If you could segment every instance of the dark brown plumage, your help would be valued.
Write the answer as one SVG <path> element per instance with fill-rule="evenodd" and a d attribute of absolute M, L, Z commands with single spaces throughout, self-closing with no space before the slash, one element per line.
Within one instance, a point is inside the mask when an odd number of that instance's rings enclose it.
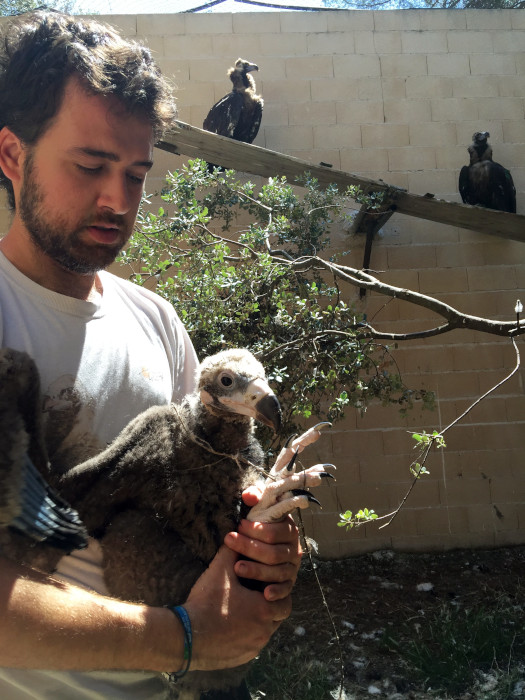
<path fill-rule="evenodd" d="M 239 58 L 233 67 L 229 68 L 228 75 L 232 83 L 232 90 L 212 107 L 203 123 L 203 129 L 224 136 L 247 143 L 252 143 L 258 133 L 262 117 L 263 105 L 263 99 L 255 93 L 256 88 L 254 79 L 249 72 L 258 71 L 258 65 Z"/>
<path fill-rule="evenodd" d="M 155 605 L 173 605 L 185 600 L 193 584 L 210 562 L 228 532 L 236 528 L 240 515 L 242 489 L 262 477 L 263 451 L 254 436 L 254 418 L 277 430 L 280 422 L 280 405 L 266 382 L 263 367 L 247 350 L 230 350 L 206 359 L 201 365 L 197 392 L 179 404 L 153 407 L 133 420 L 109 447 L 97 456 L 55 478 L 55 484 L 65 498 L 77 508 L 90 534 L 99 539 L 103 552 L 104 577 L 109 592 L 119 598 Z M 245 675 L 245 667 L 223 671 L 190 673 L 177 684 L 177 689 L 237 688 Z M 20 391 L 19 407 L 30 414 L 36 435 L 42 435 L 38 423 L 40 400 L 34 366 L 27 356 L 13 351 L 17 366 L 28 362 L 35 385 L 13 386 L 13 392 Z M 43 442 L 36 440 L 31 453 L 41 469 L 47 469 Z"/>
<path fill-rule="evenodd" d="M 459 191 L 465 204 L 476 205 L 507 212 L 516 213 L 516 193 L 511 173 L 500 164 L 492 160 L 492 147 L 488 144 L 489 132 L 474 132 L 473 137 L 473 143 L 467 148 L 470 155 L 470 165 L 462 167 L 459 177 Z"/>
<path fill-rule="evenodd" d="M 0 422 L 2 438 L 2 447 L 0 454 L 0 542 L 12 556 L 18 557 L 20 552 L 31 550 L 36 555 L 42 550 L 36 546 L 41 543 L 51 551 L 55 550 L 55 559 L 65 552 L 85 547 L 87 543 L 87 533 L 76 512 L 50 486 L 42 475 L 48 476 L 48 465 L 40 425 L 39 377 L 37 369 L 28 356 L 3 348 L 0 352 Z"/>
<path fill-rule="evenodd" d="M 257 481 L 262 485 L 262 498 L 247 516 L 258 521 L 278 520 L 298 507 L 307 507 L 314 499 L 307 489 L 320 483 L 328 465 L 317 465 L 297 474 L 290 458 L 321 435 L 317 425 L 283 449 L 266 481 L 262 472 L 263 452 L 254 435 L 254 418 L 277 430 L 281 419 L 280 405 L 266 382 L 263 366 L 246 350 L 228 350 L 202 361 L 197 391 L 178 404 L 153 407 L 135 418 L 104 452 L 63 473 L 49 468 L 41 427 L 41 402 L 38 373 L 32 360 L 24 353 L 6 349 L 1 352 L 3 410 L 0 414 L 0 431 L 13 437 L 1 454 L 4 473 L 10 475 L 9 464 L 27 454 L 38 469 L 77 510 L 90 535 L 99 540 L 103 553 L 103 570 L 106 586 L 113 596 L 156 606 L 179 604 L 185 600 L 191 588 L 216 553 L 226 533 L 236 528 L 241 514 L 241 490 Z M 245 666 L 234 669 L 189 673 L 177 683 L 175 693 L 208 691 L 205 698 L 242 700 L 248 697 L 244 680 Z M 44 542 L 30 546 L 27 537 L 0 527 L 1 553 L 51 572 L 61 554 Z"/>

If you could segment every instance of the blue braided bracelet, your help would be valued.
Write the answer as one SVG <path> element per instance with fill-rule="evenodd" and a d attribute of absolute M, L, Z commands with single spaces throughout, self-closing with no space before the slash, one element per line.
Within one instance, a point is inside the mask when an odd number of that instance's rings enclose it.
<path fill-rule="evenodd" d="M 185 666 L 181 671 L 169 672 L 170 680 L 175 681 L 183 677 L 188 671 L 191 663 L 192 653 L 192 630 L 190 618 L 185 608 L 181 605 L 169 608 L 179 619 L 183 627 L 184 635 L 184 649 L 183 658 L 186 662 Z"/>

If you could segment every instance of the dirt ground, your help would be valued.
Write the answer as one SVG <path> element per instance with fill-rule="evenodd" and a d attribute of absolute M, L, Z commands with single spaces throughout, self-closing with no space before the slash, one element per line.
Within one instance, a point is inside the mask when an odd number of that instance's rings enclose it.
<path fill-rule="evenodd" d="M 491 550 L 467 550 L 426 554 L 378 552 L 336 562 L 317 562 L 315 567 L 340 641 L 341 654 L 311 566 L 305 561 L 294 593 L 294 610 L 290 619 L 283 624 L 271 644 L 275 660 L 289 656 L 303 665 L 305 678 L 320 660 L 328 667 L 336 690 L 341 673 L 341 655 L 343 659 L 345 699 L 350 700 L 375 697 L 393 700 L 423 700 L 427 698 L 455 698 L 466 700 L 497 699 L 525 697 L 525 686 L 515 674 L 511 691 L 490 688 L 490 673 L 481 684 L 457 695 L 428 693 L 420 678 L 416 683 L 406 661 L 385 641 L 393 635 L 401 650 L 429 620 L 436 618 L 440 610 L 449 610 L 453 617 L 467 610 L 490 611 L 504 600 L 515 617 L 509 624 L 525 622 L 525 546 Z M 279 691 L 267 692 L 261 682 L 259 697 L 268 700 L 284 700 L 284 695 L 296 700 L 293 692 L 283 691 L 283 697 L 276 697 Z M 307 696 L 319 700 L 339 696 L 320 690 Z M 517 634 L 523 636 L 521 624 Z"/>

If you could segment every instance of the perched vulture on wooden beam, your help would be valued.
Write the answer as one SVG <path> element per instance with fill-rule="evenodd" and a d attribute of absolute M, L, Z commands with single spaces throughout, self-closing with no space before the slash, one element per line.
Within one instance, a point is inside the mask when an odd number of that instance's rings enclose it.
<path fill-rule="evenodd" d="M 257 136 L 261 122 L 263 107 L 263 99 L 255 93 L 256 88 L 255 81 L 250 73 L 258 70 L 258 65 L 240 58 L 228 71 L 228 75 L 232 83 L 232 90 L 212 107 L 203 123 L 203 129 L 213 133 L 231 138 L 238 141 L 252 143 Z"/>
<path fill-rule="evenodd" d="M 467 148 L 470 155 L 470 165 L 462 167 L 459 177 L 459 191 L 464 203 L 512 213 L 516 213 L 516 192 L 511 173 L 500 164 L 492 160 L 492 148 L 487 141 L 490 135 L 487 131 L 474 133 L 472 144 Z"/>

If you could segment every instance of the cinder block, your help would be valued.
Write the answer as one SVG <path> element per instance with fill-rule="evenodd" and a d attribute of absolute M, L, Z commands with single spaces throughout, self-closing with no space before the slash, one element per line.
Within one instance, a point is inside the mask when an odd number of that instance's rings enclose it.
<path fill-rule="evenodd" d="M 285 153 L 295 150 L 313 149 L 313 129 L 308 126 L 289 126 L 287 127 L 273 127 L 265 128 L 265 134 L 266 148 Z"/>
<path fill-rule="evenodd" d="M 448 45 L 448 52 L 453 53 L 463 54 L 466 53 L 494 53 L 493 42 L 493 34 L 485 31 L 472 31 L 450 31 L 447 33 Z"/>
<path fill-rule="evenodd" d="M 517 11 L 513 11 L 509 13 L 509 15 L 512 29 L 525 29 L 525 18 L 521 12 Z"/>
<path fill-rule="evenodd" d="M 468 279 L 468 288 L 473 291 L 486 290 L 517 289 L 515 273 L 515 269 L 512 265 L 498 266 L 493 265 L 489 267 L 485 266 L 481 267 L 469 267 L 467 271 Z"/>
<path fill-rule="evenodd" d="M 336 103 L 336 115 L 337 123 L 342 124 L 363 124 L 384 123 L 383 108 L 383 102 L 372 100 L 358 100 L 349 102 L 340 102 Z"/>
<path fill-rule="evenodd" d="M 456 127 L 454 123 L 448 122 L 433 122 L 428 121 L 421 123 L 409 123 L 409 143 L 413 146 L 436 146 L 438 153 L 444 146 L 456 143 Z M 408 101 L 410 105 L 414 101 Z"/>
<path fill-rule="evenodd" d="M 525 66 L 525 55 L 522 53 L 514 55 L 516 67 L 516 71 L 518 75 L 523 75 Z"/>
<path fill-rule="evenodd" d="M 444 31 L 405 31 L 401 33 L 402 52 L 406 54 L 423 54 L 446 53 L 448 49 L 447 44 L 447 33 Z"/>
<path fill-rule="evenodd" d="M 136 23 L 137 33 L 144 36 L 157 35 L 174 37 L 176 35 L 182 37 L 186 35 L 186 14 L 173 13 L 171 14 L 140 14 L 136 15 Z"/>
<path fill-rule="evenodd" d="M 12 215 L 8 209 L 2 207 L 0 210 L 0 239 L 7 233 L 12 221 Z M 1 192 L 2 202 L 6 201 L 5 200 L 5 195 L 3 189 Z"/>
<path fill-rule="evenodd" d="M 415 511 L 415 524 L 417 534 L 421 536 L 429 535 L 433 536 L 441 534 L 449 534 L 451 527 L 449 513 L 447 508 L 439 507 L 439 503 L 435 503 L 426 508 L 422 508 Z M 418 483 L 415 490 L 419 487 Z M 412 499 L 412 493 L 410 498 Z"/>
<path fill-rule="evenodd" d="M 414 245 L 407 249 L 403 246 L 395 247 L 388 247 L 387 252 L 389 266 L 401 269 L 421 269 L 432 268 L 436 266 L 436 248 L 432 245 Z M 422 314 L 427 312 L 423 309 L 417 312 Z"/>
<path fill-rule="evenodd" d="M 328 126 L 336 124 L 336 106 L 334 102 L 309 102 L 307 103 L 290 103 L 288 107 L 290 125 L 310 125 L 315 126 L 321 124 Z"/>
<path fill-rule="evenodd" d="M 270 102 L 264 105 L 264 127 L 269 126 L 286 126 L 289 124 L 288 113 L 288 106 L 286 104 Z"/>
<path fill-rule="evenodd" d="M 378 56 L 372 55 L 333 55 L 333 63 L 334 77 L 339 78 L 356 78 L 375 77 L 380 75 L 380 61 Z"/>
<path fill-rule="evenodd" d="M 382 149 L 374 149 L 370 148 L 366 149 L 349 148 L 341 149 L 341 167 L 344 171 L 352 173 L 365 173 L 380 170 L 386 173 L 388 169 L 388 158 L 386 150 Z"/>
<path fill-rule="evenodd" d="M 460 76 L 469 74 L 469 56 L 465 54 L 432 54 L 428 56 L 428 74 L 442 76 Z"/>
<path fill-rule="evenodd" d="M 468 520 L 468 530 L 472 533 L 494 533 L 495 529 L 495 518 L 496 518 L 493 506 L 486 504 L 481 504 L 477 505 L 473 505 L 467 508 Z"/>
<path fill-rule="evenodd" d="M 436 166 L 441 170 L 455 170 L 456 186 L 459 175 L 459 170 L 463 165 L 467 165 L 469 161 L 467 149 L 462 146 L 445 146 L 436 150 Z M 460 201 L 459 194 L 458 192 L 458 196 L 454 201 Z"/>
<path fill-rule="evenodd" d="M 372 12 L 366 12 L 351 10 L 340 10 L 327 13 L 327 27 L 328 31 L 354 31 L 358 33 L 369 30 L 370 31 L 374 30 L 374 17 Z"/>
<path fill-rule="evenodd" d="M 359 31 L 354 33 L 354 39 L 355 53 L 359 55 L 364 54 L 375 54 L 376 50 L 374 44 L 374 32 L 370 31 Z"/>
<path fill-rule="evenodd" d="M 521 75 L 511 75 L 507 76 L 499 76 L 497 80 L 499 91 L 499 95 L 502 97 L 519 97 L 525 94 L 525 76 Z M 483 80 L 487 80 L 490 77 L 486 76 Z"/>
<path fill-rule="evenodd" d="M 421 292 L 425 294 L 433 294 L 445 291 L 455 291 L 459 292 L 468 290 L 467 272 L 466 268 L 453 268 L 439 269 L 426 269 L 424 274 L 420 275 L 420 284 Z"/>
<path fill-rule="evenodd" d="M 168 55 L 162 57 L 160 62 L 163 73 L 166 71 L 171 75 L 174 82 L 175 89 L 189 81 L 189 61 L 172 58 Z"/>
<path fill-rule="evenodd" d="M 383 148 L 393 144 L 401 148 L 409 145 L 409 129 L 407 124 L 387 124 L 381 123 L 376 125 L 364 124 L 361 128 L 362 134 L 363 148 Z"/>
<path fill-rule="evenodd" d="M 432 121 L 441 121 L 446 122 L 450 121 L 451 115 L 454 115 L 454 120 L 458 121 L 473 120 L 478 119 L 480 105 L 478 100 L 469 98 L 447 98 L 442 100 L 434 99 L 431 100 L 431 105 Z"/>
<path fill-rule="evenodd" d="M 490 485 L 488 480 L 482 478 L 478 479 L 462 479 L 447 479 L 446 484 L 440 481 L 440 495 L 441 503 L 452 506 L 487 505 L 491 503 L 491 498 Z"/>
<path fill-rule="evenodd" d="M 516 11 L 510 10 L 484 10 L 482 11 L 472 13 L 468 12 L 466 13 L 467 23 L 467 29 L 472 30 L 476 30 L 483 29 L 492 31 L 495 29 L 511 29 L 511 19 L 516 13 Z"/>
<path fill-rule="evenodd" d="M 307 53 L 307 35 L 301 34 L 287 34 L 285 42 L 281 33 L 269 33 L 271 34 L 251 35 L 258 36 L 258 40 L 260 45 L 260 54 L 263 56 L 273 56 L 277 58 L 304 55 Z M 262 72 L 264 63 L 261 59 L 261 65 L 259 66 Z"/>
<path fill-rule="evenodd" d="M 418 123 L 425 122 L 430 122 L 431 118 L 430 99 L 407 99 L 405 100 L 385 100 L 384 105 L 384 116 L 386 122 L 400 122 L 407 123 L 414 122 Z"/>
<path fill-rule="evenodd" d="M 234 65 L 235 61 L 240 57 L 257 63 L 262 70 L 263 64 L 261 46 L 262 42 L 261 35 L 219 34 L 215 35 L 202 35 L 199 39 L 207 38 L 212 44 L 212 50 L 211 54 L 198 52 L 201 57 L 208 55 L 214 56 L 215 61 L 222 63 L 225 77 L 229 67 Z M 259 73 L 254 73 L 255 81 L 259 83 Z M 194 37 L 189 36 L 187 37 L 190 41 Z"/>
<path fill-rule="evenodd" d="M 423 195 L 429 193 L 449 199 L 449 194 L 457 192 L 457 177 L 455 173 L 445 170 L 433 170 L 422 172 L 414 172 L 408 174 L 408 188 L 410 192 Z"/>
<path fill-rule="evenodd" d="M 431 97 L 435 99 L 442 98 L 452 97 L 453 94 L 452 85 L 453 78 L 433 75 L 420 75 L 416 76 L 410 76 L 406 78 L 406 96 L 409 98 L 427 98 Z"/>
<path fill-rule="evenodd" d="M 474 54 L 470 56 L 470 71 L 472 75 L 503 75 L 516 74 L 516 62 L 514 54 Z"/>
<path fill-rule="evenodd" d="M 182 106 L 194 106 L 201 105 L 208 109 L 213 105 L 217 98 L 214 89 L 215 85 L 211 82 L 200 82 L 189 80 L 180 82 L 176 92 L 177 102 Z"/>
<path fill-rule="evenodd" d="M 201 57 L 213 57 L 215 53 L 213 46 L 213 42 L 215 38 L 209 35 L 172 35 L 164 35 L 164 53 L 166 57 L 178 59 L 177 58 L 187 59 L 190 56 L 197 55 Z M 228 67 L 224 65 L 224 75 Z"/>
<path fill-rule="evenodd" d="M 326 80 L 322 79 L 310 81 L 312 101 L 332 101 L 337 102 L 347 100 L 353 100 L 358 98 L 363 99 L 359 94 L 360 80 L 353 78 L 332 78 Z"/>
<path fill-rule="evenodd" d="M 381 54 L 400 54 L 402 51 L 401 32 L 397 31 L 375 31 L 373 34 L 373 46 L 376 53 Z"/>
<path fill-rule="evenodd" d="M 192 60 L 190 63 L 190 82 L 195 83 L 203 81 L 215 81 L 224 87 L 222 94 L 231 91 L 231 83 L 226 74 L 228 69 L 231 65 L 231 61 L 224 59 L 219 61 L 211 57 L 209 58 Z"/>
<path fill-rule="evenodd" d="M 327 126 L 314 126 L 314 148 L 338 149 L 343 148 L 361 148 L 361 128 L 357 125 L 338 124 Z"/>
<path fill-rule="evenodd" d="M 279 14 L 271 12 L 237 12 L 233 14 L 233 33 L 244 35 L 251 34 L 259 34 L 280 33 L 281 29 Z"/>
<path fill-rule="evenodd" d="M 333 457 L 336 461 L 340 457 L 344 458 L 379 455 L 384 455 L 383 447 L 382 432 L 378 431 L 356 431 L 353 435 L 351 440 L 345 439 L 344 435 L 337 431 L 337 423 L 332 430 Z"/>
<path fill-rule="evenodd" d="M 318 55 L 320 56 L 295 57 L 285 58 L 285 69 L 287 78 L 292 80 L 298 78 L 304 79 L 306 77 L 312 80 L 318 78 L 331 78 L 334 74 L 334 69 L 331 56 Z"/>
<path fill-rule="evenodd" d="M 290 33 L 299 32 L 303 33 L 314 32 L 327 32 L 328 24 L 328 17 L 331 12 L 284 12 L 276 13 L 280 20 L 281 33 Z"/>
<path fill-rule="evenodd" d="M 406 79 L 399 77 L 391 77 L 389 78 L 381 78 L 375 96 L 371 94 L 369 99 L 377 99 L 381 98 L 385 100 L 391 100 L 396 99 L 401 100 L 408 96 L 406 92 Z M 363 99 L 366 99 L 363 94 Z"/>
<path fill-rule="evenodd" d="M 389 170 L 395 171 L 396 170 L 412 170 L 416 171 L 432 169 L 436 167 L 435 152 L 433 148 L 416 147 L 394 148 L 388 149 L 388 154 Z"/>
<path fill-rule="evenodd" d="M 291 81 L 287 80 L 264 80 L 264 91 L 263 95 L 266 102 L 290 104 L 296 102 L 306 103 L 310 101 L 311 97 L 309 79 Z"/>
<path fill-rule="evenodd" d="M 426 10 L 421 13 L 421 30 L 437 30 L 466 29 L 466 16 L 465 11 L 455 9 L 449 10 L 438 9 L 436 10 Z"/>
<path fill-rule="evenodd" d="M 232 13 L 214 13 L 210 14 L 206 13 L 199 14 L 188 13 L 184 15 L 185 25 L 185 32 L 190 35 L 197 34 L 233 34 L 233 19 L 235 15 Z"/>
<path fill-rule="evenodd" d="M 376 11 L 373 13 L 376 32 L 377 31 L 408 30 L 417 30 L 421 29 L 421 13 L 417 10 L 398 10 L 394 11 Z"/>
<path fill-rule="evenodd" d="M 398 55 L 394 54 L 380 56 L 381 70 L 381 75 L 384 77 L 396 76 L 406 78 L 412 76 L 427 75 L 427 57 L 422 55 L 408 55 L 402 54 Z"/>
<path fill-rule="evenodd" d="M 437 376 L 437 389 L 439 397 L 444 399 L 451 396 L 458 397 L 478 397 L 480 393 L 479 386 L 479 380 L 478 373 L 469 371 L 461 372 L 455 371 L 453 372 L 440 372 Z M 447 451 L 447 460 L 448 458 L 448 449 Z"/>
<path fill-rule="evenodd" d="M 517 120 L 524 117 L 524 106 L 523 99 L 498 97 L 499 98 L 492 98 L 480 99 L 478 106 L 478 119 L 483 120 L 504 120 L 506 119 Z"/>
<path fill-rule="evenodd" d="M 321 33 L 313 33 L 307 35 L 307 55 L 327 54 L 331 55 L 338 54 L 351 54 L 355 53 L 355 48 L 354 33 L 346 32 L 325 32 Z"/>
<path fill-rule="evenodd" d="M 137 27 L 138 15 L 101 15 L 94 18 L 98 21 L 109 25 L 113 27 L 124 36 L 128 38 L 135 38 L 138 32 Z"/>
<path fill-rule="evenodd" d="M 499 85 L 501 80 L 501 76 L 477 76 L 465 75 L 451 78 L 452 88 L 452 96 L 459 98 L 483 98 L 497 97 L 499 94 Z M 509 79 L 514 80 L 515 76 Z"/>

